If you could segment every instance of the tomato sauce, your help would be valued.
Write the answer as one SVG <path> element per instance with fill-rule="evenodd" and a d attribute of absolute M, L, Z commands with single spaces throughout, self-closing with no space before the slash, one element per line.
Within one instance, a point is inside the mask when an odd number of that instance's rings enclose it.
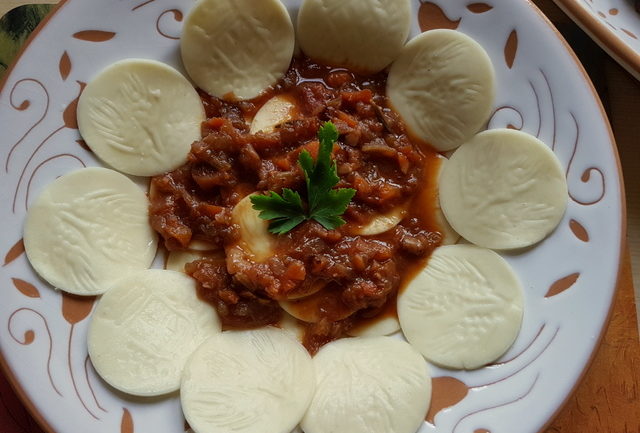
<path fill-rule="evenodd" d="M 345 335 L 351 327 L 386 314 L 395 314 L 395 300 L 398 292 L 425 263 L 430 253 L 441 243 L 441 234 L 434 220 L 439 158 L 432 149 L 411 139 L 398 115 L 391 109 L 385 95 L 386 75 L 360 76 L 347 70 L 319 65 L 305 58 L 295 58 L 285 78 L 256 100 L 235 102 L 201 94 L 208 118 L 202 125 L 202 140 L 194 143 L 186 164 L 175 171 L 152 178 L 151 222 L 169 250 L 187 249 L 190 242 L 200 240 L 213 244 L 226 253 L 222 258 L 204 258 L 186 265 L 186 272 L 198 281 L 198 294 L 215 307 L 225 328 L 249 328 L 278 323 L 283 313 L 279 301 L 285 302 L 300 315 L 313 317 L 313 322 L 306 325 L 305 344 L 311 353 L 327 342 Z M 231 219 L 232 208 L 246 195 L 292 188 L 305 199 L 306 189 L 304 175 L 297 162 L 300 151 L 317 149 L 317 130 L 326 121 L 333 121 L 341 135 L 333 154 L 340 180 L 337 187 L 355 189 L 356 193 L 343 217 L 348 223 L 334 230 L 327 230 L 315 221 L 305 221 L 287 234 L 277 236 L 273 256 L 258 263 L 236 247 L 240 229 Z M 261 106 L 274 95 L 286 95 L 297 107 L 293 119 L 278 126 L 273 132 L 249 134 L 250 121 Z M 400 223 L 386 232 L 368 236 L 359 235 L 358 231 L 374 219 L 400 207 L 407 212 Z"/>

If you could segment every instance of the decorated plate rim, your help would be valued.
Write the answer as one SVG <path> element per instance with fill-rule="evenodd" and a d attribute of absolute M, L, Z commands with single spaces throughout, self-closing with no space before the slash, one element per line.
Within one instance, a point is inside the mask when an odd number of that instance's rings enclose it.
<path fill-rule="evenodd" d="M 621 276 L 623 262 L 622 258 L 626 248 L 627 214 L 622 168 L 613 132 L 607 114 L 591 80 L 582 64 L 569 44 L 549 19 L 532 0 L 523 0 L 543 21 L 553 32 L 556 37 L 562 44 L 581 74 L 583 81 L 594 98 L 609 136 L 612 153 L 617 169 L 617 180 L 621 198 L 620 203 L 620 224 L 618 262 L 611 302 L 608 309 L 607 315 L 592 351 L 579 376 L 568 393 L 552 415 L 545 423 L 540 432 L 544 432 L 564 407 L 583 380 L 591 365 L 599 349 L 611 318 Z M 613 43 L 613 49 L 628 69 L 633 64 L 634 70 L 630 72 L 640 79 L 640 54 L 634 51 L 621 41 L 600 22 L 587 11 L 579 6 L 576 0 L 554 0 L 563 10 L 573 16 L 577 15 L 585 21 L 577 21 L 582 26 L 588 27 L 587 33 L 591 30 L 598 36 Z M 0 372 L 4 374 L 11 386 L 34 419 L 46 433 L 58 433 L 53 429 L 42 411 L 38 410 L 9 365 L 1 350 L 0 352 Z M 3 91 L 16 65 L 27 51 L 32 42 L 36 39 L 52 18 L 62 10 L 69 0 L 60 0 L 30 35 L 23 45 L 0 81 L 0 95 Z M 633 63 L 625 63 L 628 59 Z"/>
<path fill-rule="evenodd" d="M 566 13 L 596 42 L 631 74 L 636 78 L 640 80 L 640 52 L 636 51 L 627 44 L 611 29 L 602 21 L 593 14 L 579 4 L 579 0 L 554 0 L 555 3 Z"/>

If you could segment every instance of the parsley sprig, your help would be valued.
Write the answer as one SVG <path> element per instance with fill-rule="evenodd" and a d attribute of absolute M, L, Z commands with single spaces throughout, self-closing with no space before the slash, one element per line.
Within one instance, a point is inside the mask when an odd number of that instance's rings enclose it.
<path fill-rule="evenodd" d="M 304 205 L 299 193 L 288 188 L 284 188 L 281 195 L 275 192 L 271 191 L 264 195 L 254 195 L 250 198 L 254 209 L 260 211 L 259 217 L 264 220 L 270 220 L 269 231 L 275 234 L 284 234 L 291 230 L 304 221 L 313 219 L 329 230 L 334 229 L 346 223 L 342 216 L 356 191 L 350 188 L 333 189 L 339 182 L 336 164 L 331 157 L 334 143 L 338 140 L 339 134 L 334 124 L 327 121 L 318 131 L 319 145 L 318 155 L 315 161 L 309 152 L 304 149 L 299 156 L 298 162 L 304 173 L 306 182 L 308 204 Z"/>

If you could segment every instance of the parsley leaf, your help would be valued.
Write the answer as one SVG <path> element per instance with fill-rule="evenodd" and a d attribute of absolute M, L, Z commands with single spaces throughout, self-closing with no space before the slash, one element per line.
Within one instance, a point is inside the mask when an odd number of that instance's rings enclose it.
<path fill-rule="evenodd" d="M 254 209 L 259 210 L 259 218 L 272 221 L 269 227 L 270 232 L 276 234 L 282 234 L 291 230 L 306 219 L 305 212 L 300 195 L 291 189 L 285 188 L 280 195 L 272 191 L 265 195 L 254 195 L 250 197 Z"/>
<path fill-rule="evenodd" d="M 307 189 L 308 206 L 306 210 L 298 193 L 285 188 L 280 195 L 272 191 L 265 195 L 254 195 L 250 197 L 254 209 L 260 211 L 259 218 L 266 220 L 270 220 L 269 231 L 276 234 L 283 234 L 291 230 L 305 220 L 314 219 L 327 229 L 332 230 L 346 223 L 341 216 L 345 211 L 356 191 L 350 188 L 333 189 L 340 179 L 337 173 L 336 163 L 331 158 L 334 143 L 338 140 L 339 134 L 335 126 L 330 122 L 326 122 L 320 129 L 318 134 L 319 142 L 318 156 L 315 161 L 308 151 L 301 152 L 298 162 L 304 172 Z"/>

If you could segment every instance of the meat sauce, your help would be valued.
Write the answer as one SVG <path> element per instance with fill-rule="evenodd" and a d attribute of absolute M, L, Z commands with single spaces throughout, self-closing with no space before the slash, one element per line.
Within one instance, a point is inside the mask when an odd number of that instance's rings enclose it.
<path fill-rule="evenodd" d="M 231 102 L 201 94 L 208 118 L 202 125 L 202 140 L 194 143 L 186 164 L 173 172 L 154 177 L 151 186 L 151 222 L 169 250 L 185 250 L 194 239 L 217 245 L 224 254 L 212 255 L 188 264 L 185 269 L 197 282 L 199 296 L 215 307 L 225 328 L 251 328 L 278 323 L 284 313 L 278 301 L 289 301 L 288 307 L 314 317 L 314 323 L 306 323 L 304 344 L 312 354 L 325 343 L 345 335 L 350 328 L 386 314 L 395 314 L 395 300 L 398 292 L 425 263 L 430 253 L 441 243 L 441 235 L 434 221 L 436 181 L 439 161 L 433 150 L 410 139 L 398 115 L 390 109 L 385 93 L 386 75 L 360 76 L 344 69 L 335 69 L 317 64 L 305 58 L 296 58 L 285 77 L 271 90 L 253 101 Z M 338 188 L 355 188 L 356 194 L 343 217 L 348 223 L 334 230 L 328 230 L 313 220 L 304 222 L 288 233 L 277 237 L 272 257 L 260 263 L 237 247 L 240 228 L 232 223 L 232 208 L 248 194 L 292 188 L 305 197 L 306 187 L 303 173 L 297 162 L 300 152 L 306 148 L 314 157 L 318 147 L 317 131 L 325 121 L 333 121 L 341 135 L 332 153 L 341 179 Z M 276 95 L 285 95 L 298 106 L 294 118 L 269 133 L 249 134 L 250 119 L 267 100 Z M 374 219 L 401 206 L 407 214 L 397 226 L 379 235 L 361 236 L 356 233 Z"/>

